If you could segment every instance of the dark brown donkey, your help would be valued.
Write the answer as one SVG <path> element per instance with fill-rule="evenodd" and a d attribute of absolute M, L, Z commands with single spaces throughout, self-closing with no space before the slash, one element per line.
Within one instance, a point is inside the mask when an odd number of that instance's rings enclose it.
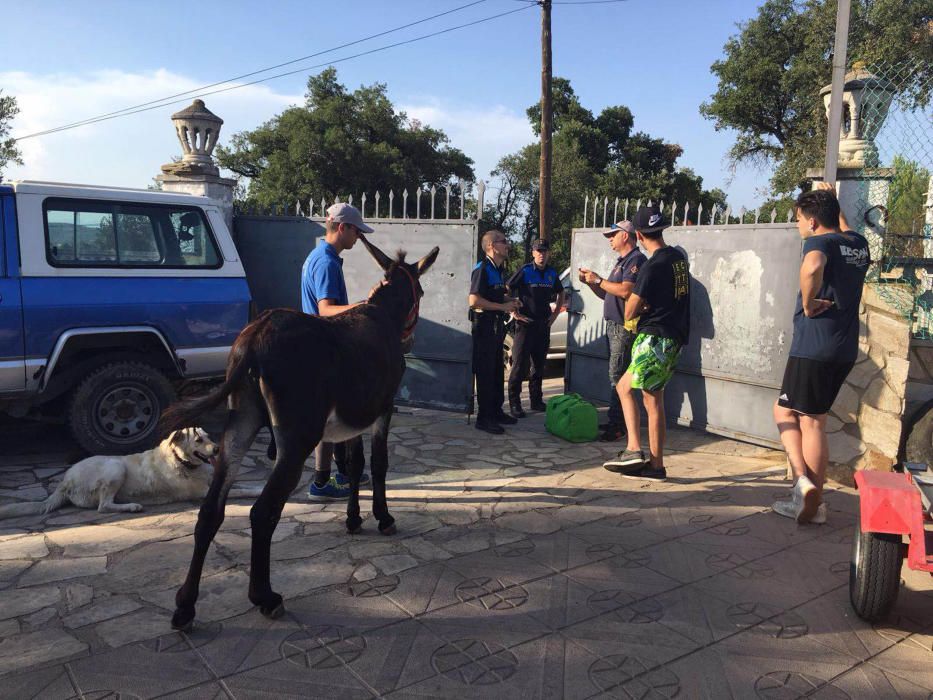
<path fill-rule="evenodd" d="M 226 498 L 243 457 L 261 427 L 270 425 L 277 450 L 273 471 L 250 513 L 252 540 L 249 598 L 266 617 L 275 618 L 284 613 L 283 598 L 270 587 L 270 542 L 285 502 L 298 483 L 304 462 L 319 441 L 342 442 L 373 427 L 371 466 L 373 509 L 381 533 L 394 534 L 395 525 L 386 503 L 385 482 L 388 464 L 387 440 L 394 399 L 405 369 L 404 354 L 411 347 L 423 289 L 418 280 L 436 260 L 438 247 L 414 264 L 407 264 L 401 251 L 394 261 L 360 235 L 360 239 L 385 273 L 385 281 L 365 304 L 334 317 L 322 318 L 280 308 L 265 312 L 242 331 L 232 347 L 225 382 L 208 396 L 168 408 L 161 424 L 166 431 L 197 424 L 199 416 L 228 399 L 228 414 L 210 488 L 202 504 L 195 529 L 195 547 L 186 580 L 176 594 L 176 610 L 171 622 L 174 629 L 187 630 L 192 626 L 203 564 L 209 545 L 223 521 Z M 348 472 L 351 488 L 346 524 L 349 532 L 359 532 L 362 522 L 359 512 L 359 483 L 364 457 L 358 448 L 351 455 Z"/>

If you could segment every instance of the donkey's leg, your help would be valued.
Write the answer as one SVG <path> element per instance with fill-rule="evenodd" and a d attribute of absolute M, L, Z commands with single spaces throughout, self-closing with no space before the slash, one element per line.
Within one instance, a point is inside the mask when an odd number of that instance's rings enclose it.
<path fill-rule="evenodd" d="M 283 597 L 272 590 L 270 579 L 270 553 L 272 536 L 280 518 L 285 503 L 299 482 L 304 463 L 322 434 L 323 421 L 313 436 L 313 441 L 307 437 L 306 427 L 291 427 L 273 426 L 277 452 L 276 461 L 271 474 L 260 496 L 250 510 L 252 537 L 249 594 L 249 600 L 260 608 L 262 615 L 271 618 L 279 618 L 284 612 Z"/>
<path fill-rule="evenodd" d="M 347 473 L 350 483 L 350 494 L 348 502 L 346 526 L 349 534 L 355 534 L 360 532 L 362 524 L 359 505 L 359 488 L 361 475 L 364 468 L 364 458 L 362 440 L 361 436 L 356 436 L 336 447 L 344 452 L 343 458 L 347 466 Z"/>
<path fill-rule="evenodd" d="M 391 408 L 374 423 L 371 445 L 371 460 L 373 512 L 378 521 L 380 532 L 385 535 L 396 534 L 395 519 L 389 514 L 386 497 L 386 476 L 388 469 L 388 449 L 387 444 L 391 418 L 393 412 Z"/>
<path fill-rule="evenodd" d="M 190 630 L 195 616 L 195 605 L 199 592 L 199 585 L 205 558 L 210 544 L 224 520 L 224 512 L 227 495 L 239 469 L 241 460 L 262 424 L 261 408 L 253 401 L 248 399 L 240 402 L 239 410 L 233 410 L 228 417 L 222 441 L 220 454 L 214 461 L 214 472 L 212 481 L 200 509 L 194 535 L 195 545 L 186 580 L 176 593 L 176 609 L 172 619 L 172 628 L 184 631 Z"/>

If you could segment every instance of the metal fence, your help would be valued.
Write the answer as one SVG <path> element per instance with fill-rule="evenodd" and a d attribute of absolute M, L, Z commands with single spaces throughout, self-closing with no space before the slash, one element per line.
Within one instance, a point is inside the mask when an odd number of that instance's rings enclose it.
<path fill-rule="evenodd" d="M 844 145 L 840 148 L 840 183 L 849 185 L 853 196 L 841 198 L 852 227 L 862 230 L 869 239 L 873 263 L 868 279 L 878 283 L 878 292 L 892 307 L 912 322 L 915 340 L 933 341 L 933 105 L 931 101 L 933 86 L 929 66 L 906 60 L 901 62 L 869 65 L 857 64 L 847 78 L 848 98 L 844 106 L 843 144 L 847 141 L 855 145 L 847 152 Z M 854 158 L 854 167 L 846 168 L 845 155 Z"/>
<path fill-rule="evenodd" d="M 662 213 L 668 217 L 672 225 L 694 226 L 699 225 L 715 225 L 773 223 L 784 223 L 793 221 L 794 210 L 789 208 L 786 212 L 773 208 L 769 210 L 741 208 L 734 213 L 730 205 L 724 208 L 715 205 L 705 212 L 702 203 L 695 206 L 687 202 L 680 204 L 674 200 L 668 204 L 663 200 L 659 200 L 658 205 Z M 583 228 L 607 227 L 614 222 L 629 218 L 629 211 L 633 214 L 644 204 L 642 199 L 635 200 L 594 196 L 585 197 L 582 224 Z M 653 200 L 644 200 L 645 205 L 652 206 Z"/>
<path fill-rule="evenodd" d="M 485 181 L 479 180 L 475 184 L 461 180 L 438 188 L 432 185 L 429 189 L 421 186 L 413 187 L 411 192 L 405 187 L 398 196 L 391 188 L 384 197 L 378 190 L 371 196 L 364 192 L 358 198 L 353 195 L 336 196 L 330 204 L 345 202 L 358 207 L 364 219 L 401 220 L 418 219 L 450 221 L 455 220 L 463 221 L 476 219 L 476 212 L 482 212 L 486 187 Z M 235 213 L 239 215 L 294 216 L 312 218 L 325 216 L 329 198 L 322 196 L 317 203 L 313 197 L 306 202 L 297 201 L 292 204 L 284 203 L 261 207 L 254 204 L 235 205 Z"/>

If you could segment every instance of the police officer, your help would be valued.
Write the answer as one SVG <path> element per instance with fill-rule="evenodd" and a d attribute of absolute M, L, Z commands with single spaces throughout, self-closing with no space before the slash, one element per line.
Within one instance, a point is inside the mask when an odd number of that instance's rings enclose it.
<path fill-rule="evenodd" d="M 491 230 L 484 234 L 481 245 L 486 256 L 477 263 L 472 272 L 470 292 L 468 299 L 472 324 L 473 352 L 473 367 L 476 379 L 478 410 L 475 428 L 494 434 L 503 434 L 502 424 L 513 424 L 518 421 L 502 411 L 504 387 L 503 358 L 504 323 L 506 316 L 518 310 L 520 305 L 517 300 L 507 296 L 502 267 L 508 255 L 509 244 L 503 231 Z"/>
<path fill-rule="evenodd" d="M 516 324 L 513 337 L 511 370 L 509 376 L 508 391 L 511 416 L 518 418 L 526 417 L 521 405 L 521 393 L 522 383 L 530 366 L 529 393 L 531 411 L 542 411 L 546 409 L 542 395 L 542 383 L 546 358 L 550 340 L 550 328 L 560 312 L 564 299 L 564 292 L 557 271 L 549 265 L 549 242 L 540 238 L 532 246 L 533 262 L 525 265 L 510 278 L 507 284 L 509 293 L 521 301 L 521 311 L 513 314 Z M 552 301 L 556 303 L 555 308 L 551 308 Z"/>

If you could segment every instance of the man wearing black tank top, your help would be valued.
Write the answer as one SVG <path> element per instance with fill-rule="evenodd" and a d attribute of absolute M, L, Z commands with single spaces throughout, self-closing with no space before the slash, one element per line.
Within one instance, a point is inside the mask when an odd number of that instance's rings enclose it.
<path fill-rule="evenodd" d="M 792 499 L 776 501 L 771 508 L 780 515 L 796 519 L 798 523 L 824 523 L 827 509 L 822 501 L 822 491 L 829 456 L 825 426 L 828 413 L 857 356 L 859 331 L 858 315 L 864 281 L 870 260 L 868 244 L 863 236 L 850 230 L 831 184 L 819 182 L 818 189 L 802 194 L 796 201 L 798 230 L 804 241 L 798 294 L 794 320 L 794 335 L 779 397 L 774 408 L 774 417 L 795 476 L 795 482 Z"/>

